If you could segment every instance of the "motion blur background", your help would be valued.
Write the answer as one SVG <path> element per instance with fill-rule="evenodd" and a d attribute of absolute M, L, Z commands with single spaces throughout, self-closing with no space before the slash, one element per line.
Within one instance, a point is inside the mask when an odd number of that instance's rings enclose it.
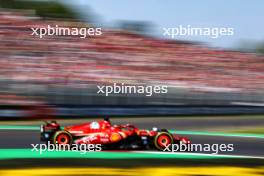
<path fill-rule="evenodd" d="M 213 2 L 208 0 L 200 1 L 152 0 L 115 1 L 61 0 L 0 0 L 0 162 L 0 175 L 148 175 L 208 175 L 229 176 L 244 175 L 263 176 L 264 92 L 264 44 L 263 1 L 239 0 Z M 62 126 L 76 124 L 100 118 L 103 116 L 113 117 L 114 124 L 122 124 L 131 123 L 142 129 L 149 129 L 156 126 L 170 130 L 177 134 L 189 137 L 193 143 L 224 144 L 233 143 L 236 150 L 224 157 L 192 153 L 182 154 L 173 154 L 149 151 L 131 152 L 95 152 L 84 156 L 77 153 L 64 153 L 58 152 L 41 155 L 30 151 L 30 144 L 39 142 L 39 125 L 49 118 L 56 118 Z M 204 36 L 180 36 L 172 40 L 163 36 L 164 28 L 178 27 L 180 25 L 198 27 L 230 27 L 234 29 L 234 36 L 222 36 L 216 39 Z M 97 94 L 97 85 L 113 85 L 113 83 L 124 83 L 128 85 L 168 85 L 168 94 L 154 94 L 150 97 L 140 94 L 114 94 L 107 97 L 103 94 Z M 31 28 L 47 28 L 48 25 L 63 27 L 101 27 L 103 34 L 99 36 L 89 36 L 85 39 L 75 36 L 45 36 L 41 38 L 31 35 Z"/>
<path fill-rule="evenodd" d="M 261 18 L 264 14 L 261 10 L 262 2 L 253 4 L 248 1 L 239 4 L 240 8 L 234 6 L 236 2 L 231 2 L 228 7 L 223 3 L 213 4 L 209 2 L 201 4 L 195 3 L 193 5 L 171 1 L 165 4 L 160 1 L 155 1 L 152 7 L 147 6 L 149 2 L 112 2 L 96 1 L 92 2 L 84 1 L 32 1 L 0 0 L 0 36 L 1 40 L 0 47 L 0 104 L 6 106 L 57 106 L 57 115 L 83 115 L 88 113 L 98 115 L 98 108 L 108 107 L 111 109 L 101 109 L 101 114 L 128 115 L 148 114 L 150 112 L 130 113 L 125 109 L 118 109 L 111 113 L 112 105 L 137 105 L 174 106 L 181 108 L 177 110 L 168 109 L 169 114 L 182 114 L 181 110 L 186 112 L 185 106 L 193 106 L 194 110 L 189 112 L 193 114 L 223 113 L 222 108 L 228 108 L 224 113 L 261 113 L 264 100 L 264 60 L 263 53 L 264 49 Z M 208 27 L 234 27 L 234 36 L 223 36 L 217 39 L 213 39 L 206 37 L 182 37 L 171 40 L 164 38 L 162 27 L 175 27 L 188 24 L 193 26 Z M 114 95 L 107 97 L 97 94 L 97 85 L 107 85 L 115 83 L 156 85 L 167 85 L 169 89 L 168 94 L 156 95 L 149 97 L 138 95 Z M 75 36 L 46 36 L 42 39 L 31 35 L 31 27 L 47 27 L 47 25 L 55 26 L 82 27 L 102 27 L 104 35 L 81 39 Z M 0 116 L 23 116 L 20 111 L 14 111 L 7 108 Z M 96 109 L 87 109 L 91 105 L 96 105 Z M 207 110 L 194 109 L 203 106 Z M 210 5 L 213 9 L 205 11 Z M 157 110 L 158 115 L 165 113 Z M 214 107 L 220 107 L 217 111 Z M 82 108 L 77 110 L 72 108 Z"/>

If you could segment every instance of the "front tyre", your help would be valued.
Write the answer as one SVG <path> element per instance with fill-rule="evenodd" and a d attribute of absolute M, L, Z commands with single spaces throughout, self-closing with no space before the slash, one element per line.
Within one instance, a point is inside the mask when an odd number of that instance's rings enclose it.
<path fill-rule="evenodd" d="M 167 132 L 161 132 L 159 133 L 155 136 L 154 141 L 155 148 L 159 150 L 163 150 L 169 145 L 173 143 L 173 139 L 172 135 Z"/>
<path fill-rule="evenodd" d="M 55 144 L 64 145 L 68 144 L 71 145 L 73 140 L 72 141 L 72 136 L 69 132 L 65 131 L 59 131 L 54 134 L 52 142 Z"/>

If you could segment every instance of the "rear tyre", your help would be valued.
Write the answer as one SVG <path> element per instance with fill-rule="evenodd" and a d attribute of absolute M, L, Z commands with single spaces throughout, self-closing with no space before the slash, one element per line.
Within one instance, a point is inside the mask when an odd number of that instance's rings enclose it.
<path fill-rule="evenodd" d="M 59 131 L 57 132 L 56 132 L 54 136 L 52 141 L 53 141 L 54 144 L 64 145 L 69 144 L 67 145 L 71 145 L 73 140 L 72 141 L 72 136 L 69 132 L 65 131 Z"/>
<path fill-rule="evenodd" d="M 173 139 L 172 135 L 167 132 L 161 132 L 157 134 L 154 139 L 154 144 L 156 149 L 160 150 L 164 150 L 168 145 L 173 144 Z"/>

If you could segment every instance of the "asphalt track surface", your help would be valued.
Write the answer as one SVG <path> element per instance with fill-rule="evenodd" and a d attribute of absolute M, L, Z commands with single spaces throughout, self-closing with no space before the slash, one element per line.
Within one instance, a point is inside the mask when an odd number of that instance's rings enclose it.
<path fill-rule="evenodd" d="M 221 118 L 211 119 L 206 119 L 202 120 L 199 118 L 184 119 L 166 118 L 160 118 L 144 119 L 138 118 L 130 119 L 113 119 L 112 122 L 114 124 L 119 124 L 128 123 L 134 124 L 140 128 L 145 128 L 149 129 L 154 126 L 158 126 L 164 128 L 176 130 L 174 129 L 188 129 L 198 129 L 199 125 L 202 129 L 208 126 L 218 128 L 246 126 L 248 125 L 255 126 L 264 126 L 264 118 L 255 118 L 250 119 L 246 118 L 238 119 L 234 118 L 230 119 Z M 264 157 L 264 138 L 229 136 L 200 135 L 198 134 L 181 135 L 188 137 L 195 144 L 234 144 L 234 151 L 230 152 L 220 152 L 217 154 L 232 155 L 238 155 L 258 157 Z M 0 149 L 5 149 L 32 148 L 31 144 L 35 144 L 40 143 L 39 134 L 39 130 L 12 130 L 0 129 Z M 61 125 L 66 125 L 70 123 L 64 123 Z M 209 153 L 201 151 L 198 153 Z M 91 121 L 89 120 L 83 120 L 86 121 Z"/>

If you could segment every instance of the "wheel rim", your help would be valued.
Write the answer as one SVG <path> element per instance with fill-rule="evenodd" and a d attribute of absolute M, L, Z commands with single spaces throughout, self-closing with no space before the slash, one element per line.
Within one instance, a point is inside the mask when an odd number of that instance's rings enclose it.
<path fill-rule="evenodd" d="M 158 145 L 162 147 L 164 147 L 168 146 L 171 142 L 171 140 L 169 136 L 167 135 L 160 135 L 157 140 Z"/>
<path fill-rule="evenodd" d="M 68 135 L 65 134 L 61 134 L 57 136 L 57 140 L 58 144 L 68 144 L 70 140 Z"/>

